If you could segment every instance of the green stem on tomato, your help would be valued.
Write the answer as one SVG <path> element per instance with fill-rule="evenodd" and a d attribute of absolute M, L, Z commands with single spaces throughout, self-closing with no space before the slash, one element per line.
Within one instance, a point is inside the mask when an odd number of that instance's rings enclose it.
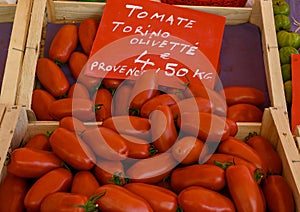
<path fill-rule="evenodd" d="M 218 166 L 223 169 L 225 170 L 230 166 L 234 165 L 234 162 L 222 162 L 224 163 L 215 160 L 214 163 L 214 165 Z"/>

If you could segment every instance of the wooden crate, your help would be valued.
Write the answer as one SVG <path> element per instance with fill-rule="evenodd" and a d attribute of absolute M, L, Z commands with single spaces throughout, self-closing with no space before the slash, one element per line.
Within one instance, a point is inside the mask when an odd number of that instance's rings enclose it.
<path fill-rule="evenodd" d="M 0 103 L 14 104 L 16 96 L 20 75 L 23 59 L 26 47 L 27 34 L 29 26 L 30 17 L 32 6 L 33 0 L 18 0 L 18 4 L 0 4 L 0 23 L 13 23 L 10 39 L 4 72 L 0 98 Z"/>
<path fill-rule="evenodd" d="M 250 124 L 240 123 L 238 133 L 236 137 L 243 140 L 250 132 L 256 132 L 270 141 L 278 153 L 282 161 L 283 167 L 283 175 L 292 189 L 296 205 L 297 211 L 300 212 L 300 156 L 295 147 L 295 142 L 286 122 L 287 120 L 286 116 L 282 110 L 277 108 L 271 107 L 272 108 L 265 109 L 262 122 L 259 126 Z M 25 143 L 32 137 L 37 134 L 51 131 L 58 127 L 58 122 L 29 122 L 25 114 L 24 107 L 19 107 L 13 106 L 10 111 L 6 108 L 6 113 L 1 123 L 1 129 L 0 133 L 1 142 L 5 144 L 7 150 L 10 143 L 10 151 Z M 9 123 L 9 130 L 3 130 L 3 123 Z M 3 162 L 0 167 L 2 170 L 2 178 L 6 172 L 5 165 L 2 169 Z M 91 125 L 93 123 L 84 123 L 87 125 Z M 1 149 L 2 156 L 5 151 Z M 2 136 L 4 132 L 8 136 Z M 13 126 L 17 126 L 14 130 Z"/>

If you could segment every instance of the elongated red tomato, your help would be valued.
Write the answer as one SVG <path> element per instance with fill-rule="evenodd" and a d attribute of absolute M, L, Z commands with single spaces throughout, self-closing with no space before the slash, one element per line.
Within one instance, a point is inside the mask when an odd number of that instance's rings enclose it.
<path fill-rule="evenodd" d="M 257 106 L 249 104 L 244 104 L 244 103 L 242 104 L 236 104 L 228 107 L 227 113 L 227 117 L 232 120 L 238 122 L 261 122 L 263 113 L 262 112 Z"/>
<path fill-rule="evenodd" d="M 259 186 L 254 180 L 253 175 L 245 165 L 235 165 L 227 168 L 226 171 L 226 178 L 228 187 L 232 198 L 238 211 L 241 212 L 246 212 L 253 211 L 262 212 L 266 211 L 265 205 L 265 201 Z"/>
<path fill-rule="evenodd" d="M 118 89 L 120 85 L 121 85 L 124 80 L 125 79 L 120 79 L 108 78 L 104 78 L 101 83 L 103 84 L 106 89 Z"/>
<path fill-rule="evenodd" d="M 271 141 L 269 141 L 261 136 L 253 136 L 255 137 L 251 137 L 247 142 L 247 144 L 251 146 L 252 148 L 256 150 L 264 164 L 266 164 L 266 172 L 268 172 L 270 174 L 281 174 L 282 168 L 282 163 L 281 158 L 280 158 L 278 153 L 275 150 L 270 142 Z"/>
<path fill-rule="evenodd" d="M 257 105 L 257 106 L 261 105 L 265 103 L 265 97 L 263 92 L 256 88 L 247 86 L 230 86 L 225 88 L 220 92 L 224 92 L 226 99 L 227 105 L 239 104 L 243 103 Z"/>
<path fill-rule="evenodd" d="M 36 70 L 36 74 L 39 80 L 45 89 L 55 97 L 60 97 L 67 93 L 68 90 L 70 86 L 68 81 L 64 73 L 60 67 L 51 60 L 47 58 L 39 58 L 37 64 Z"/>
<path fill-rule="evenodd" d="M 34 89 L 36 90 L 33 90 L 32 97 L 31 108 L 35 114 L 37 118 L 37 120 L 44 121 L 49 121 L 53 120 L 53 117 L 50 116 L 48 108 L 51 103 L 55 101 L 55 99 L 50 93 L 45 90 L 38 89 Z"/>
<path fill-rule="evenodd" d="M 74 168 L 78 170 L 88 170 L 92 169 L 96 161 L 95 156 L 91 149 L 74 133 L 64 128 L 60 127 L 59 127 L 54 130 L 49 139 L 53 152 L 61 158 L 68 164 Z"/>
<path fill-rule="evenodd" d="M 48 137 L 46 134 L 42 133 L 34 135 L 31 139 L 30 137 L 29 141 L 25 144 L 25 147 L 38 149 L 42 150 L 49 151 L 51 148 Z"/>
<path fill-rule="evenodd" d="M 87 129 L 82 135 L 83 140 L 89 145 L 96 155 L 104 159 L 115 160 L 121 160 L 125 159 L 128 155 L 128 147 L 127 147 L 123 137 L 119 134 L 113 130 L 109 128 L 102 126 L 98 126 L 100 127 L 92 127 Z"/>
<path fill-rule="evenodd" d="M 73 116 L 78 119 L 82 121 L 87 121 L 91 120 L 96 117 L 95 116 L 95 111 L 94 113 L 95 107 L 91 100 L 87 99 L 75 98 L 65 98 L 54 101 L 52 104 L 49 105 L 49 113 L 54 119 L 59 120 L 67 116 Z"/>
<path fill-rule="evenodd" d="M 92 206 L 86 209 L 78 206 L 84 206 L 86 205 L 88 201 L 88 197 L 84 195 L 65 192 L 56 192 L 51 194 L 47 195 L 41 204 L 40 211 L 41 212 L 54 212 L 52 211 L 59 212 L 83 212 L 88 211 L 87 209 L 93 210 L 91 209 L 95 210 L 96 206 L 90 205 Z"/>
<path fill-rule="evenodd" d="M 151 152 L 151 146 L 148 141 L 145 140 L 134 136 L 127 135 L 121 134 L 122 137 L 125 138 L 125 143 L 128 148 L 128 157 L 130 158 L 141 159 L 149 157 L 152 153 Z"/>
<path fill-rule="evenodd" d="M 226 183 L 225 176 L 225 171 L 221 168 L 213 165 L 207 164 L 193 164 L 195 165 L 184 166 L 186 167 L 177 168 L 172 172 L 171 177 L 171 185 L 173 189 L 177 192 L 179 192 L 185 188 L 189 187 L 190 186 L 199 186 L 206 187 L 206 188 L 218 191 L 225 187 Z"/>
<path fill-rule="evenodd" d="M 176 211 L 178 207 L 177 199 L 177 195 L 171 191 L 165 188 L 163 188 L 159 186 L 143 183 L 129 183 L 124 186 L 125 188 L 138 195 L 145 199 L 150 205 L 154 211 L 167 212 L 176 212 Z"/>
<path fill-rule="evenodd" d="M 27 211 L 37 212 L 40 211 L 40 207 L 42 202 L 45 198 L 47 196 L 52 193 L 54 193 L 60 191 L 68 191 L 70 188 L 72 181 L 72 174 L 70 171 L 63 168 L 57 168 L 47 173 L 41 177 L 36 181 L 34 183 L 30 188 L 25 197 L 24 202 L 25 207 Z"/>
<path fill-rule="evenodd" d="M 126 212 L 138 211 L 151 212 L 154 211 L 146 200 L 121 186 L 111 184 L 107 184 L 107 185 L 100 186 L 97 190 L 96 188 L 95 194 L 105 194 L 97 201 L 98 205 L 98 208 L 102 211 Z"/>
<path fill-rule="evenodd" d="M 176 127 L 174 121 L 173 115 L 171 110 L 169 106 L 165 105 L 160 105 L 156 107 L 155 111 L 152 112 L 150 118 L 149 116 L 151 127 L 151 132 L 153 143 L 153 144 L 159 152 L 165 152 L 170 149 L 175 142 L 178 136 Z"/>
<path fill-rule="evenodd" d="M 74 175 L 71 188 L 71 193 L 75 193 L 80 194 L 85 196 L 90 197 L 94 192 L 100 185 L 96 178 L 91 171 L 79 171 Z"/>
<path fill-rule="evenodd" d="M 13 151 L 11 155 L 9 164 L 7 166 L 7 171 L 17 176 L 25 178 L 36 178 L 40 177 L 50 171 L 57 168 L 62 166 L 62 160 L 59 158 L 52 152 L 36 149 L 32 148 L 24 147 L 22 148 L 18 148 Z"/>
<path fill-rule="evenodd" d="M 178 196 L 178 201 L 181 208 L 185 211 L 214 212 L 214 211 L 235 212 L 235 207 L 233 203 L 230 199 L 223 195 L 215 191 L 199 186 L 190 186 L 180 192 Z"/>
<path fill-rule="evenodd" d="M 108 89 L 104 88 L 99 88 L 97 92 L 95 94 L 93 98 L 95 105 L 100 108 L 96 110 L 96 121 L 102 121 L 108 118 L 109 117 L 111 117 L 112 112 L 112 95 Z"/>
<path fill-rule="evenodd" d="M 295 204 L 292 191 L 286 180 L 280 175 L 269 175 L 263 182 L 263 192 L 266 199 L 268 210 L 268 211 L 273 212 L 290 212 L 295 211 Z"/>
<path fill-rule="evenodd" d="M 76 118 L 72 116 L 65 116 L 67 117 L 63 117 L 59 122 L 59 127 L 65 128 L 66 129 L 72 132 L 74 132 L 78 134 L 79 135 L 81 135 L 87 128 L 84 124 L 83 122 Z"/>
<path fill-rule="evenodd" d="M 129 115 L 129 101 L 132 88 L 133 90 L 133 85 L 127 84 L 123 83 L 125 84 L 121 84 L 115 92 L 114 96 L 113 97 L 113 107 L 114 107 L 113 111 L 113 115 L 116 116 Z"/>
<path fill-rule="evenodd" d="M 93 18 L 87 18 L 81 22 L 79 26 L 78 33 L 79 41 L 83 50 L 85 53 L 85 54 L 89 55 L 92 48 L 93 43 L 97 32 L 98 26 L 99 25 L 97 20 Z"/>
<path fill-rule="evenodd" d="M 69 98 L 77 98 L 86 99 L 90 99 L 89 91 L 88 90 L 83 84 L 77 82 L 75 83 L 69 88 L 68 95 Z"/>
<path fill-rule="evenodd" d="M 229 127 L 230 132 L 230 136 L 234 136 L 233 137 L 237 134 L 238 130 L 238 126 L 236 122 L 236 121 L 229 119 L 231 118 L 226 118 L 226 122 Z"/>
<path fill-rule="evenodd" d="M 7 173 L 2 181 L 0 185 L 0 211 L 7 212 L 20 212 L 25 211 L 24 203 L 24 199 L 26 194 L 29 187 L 29 186 L 27 182 L 24 178 L 21 178 L 9 173 Z"/>
<path fill-rule="evenodd" d="M 229 127 L 226 122 L 226 118 L 215 115 L 211 113 L 197 112 L 189 112 L 181 114 L 178 118 L 177 121 L 177 126 L 182 130 L 190 135 L 194 136 L 198 136 L 199 139 L 204 141 L 208 140 L 213 141 L 221 141 L 226 139 L 229 137 L 230 131 Z"/>
<path fill-rule="evenodd" d="M 50 59 L 58 61 L 62 63 L 66 63 L 68 60 L 71 54 L 75 49 L 77 47 L 78 41 L 78 29 L 76 25 L 72 24 L 65 24 L 59 29 L 51 43 L 49 51 L 49 57 Z"/>

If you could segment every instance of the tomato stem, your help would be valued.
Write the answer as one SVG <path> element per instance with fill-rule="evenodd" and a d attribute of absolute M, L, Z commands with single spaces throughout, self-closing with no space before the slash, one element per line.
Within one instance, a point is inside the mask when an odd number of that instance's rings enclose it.
<path fill-rule="evenodd" d="M 149 156 L 152 156 L 158 153 L 158 152 L 157 148 L 153 145 L 150 145 L 149 150 Z"/>
<path fill-rule="evenodd" d="M 222 162 L 224 163 L 215 160 L 214 163 L 214 165 L 218 166 L 223 169 L 225 170 L 230 166 L 234 165 L 234 162 Z"/>
<path fill-rule="evenodd" d="M 263 169 L 262 168 L 258 168 L 255 170 L 254 177 L 255 182 L 259 182 L 264 176 Z"/>
<path fill-rule="evenodd" d="M 111 182 L 115 184 L 116 185 L 122 186 L 130 182 L 130 179 L 128 177 L 127 178 L 123 172 L 116 172 L 113 174 L 113 178 L 108 180 L 108 182 Z"/>
<path fill-rule="evenodd" d="M 131 115 L 134 116 L 140 116 L 140 110 L 136 108 L 131 107 L 127 108 L 129 109 L 130 112 L 131 110 Z"/>
<path fill-rule="evenodd" d="M 183 208 L 182 210 L 181 206 L 178 206 L 176 210 L 176 212 L 183 212 Z"/>
<path fill-rule="evenodd" d="M 251 138 L 255 136 L 258 136 L 258 133 L 256 132 L 250 132 L 244 139 L 245 143 L 246 142 Z"/>
<path fill-rule="evenodd" d="M 105 195 L 105 192 L 98 194 L 94 194 L 90 196 L 86 204 L 84 205 L 76 205 L 75 203 L 74 207 L 83 208 L 85 212 L 97 212 L 98 210 L 98 204 L 95 203 L 99 200 L 99 199 Z"/>
<path fill-rule="evenodd" d="M 95 112 L 96 112 L 101 109 L 101 106 L 102 108 L 103 104 L 95 104 L 93 110 Z"/>

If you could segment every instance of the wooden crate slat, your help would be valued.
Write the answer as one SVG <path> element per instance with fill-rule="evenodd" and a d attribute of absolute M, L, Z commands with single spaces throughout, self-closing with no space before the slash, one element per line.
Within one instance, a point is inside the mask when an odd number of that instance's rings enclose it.
<path fill-rule="evenodd" d="M 14 4 L 0 4 L 0 21 L 1 23 L 6 22 L 13 22 L 15 16 L 16 6 L 18 5 Z"/>

